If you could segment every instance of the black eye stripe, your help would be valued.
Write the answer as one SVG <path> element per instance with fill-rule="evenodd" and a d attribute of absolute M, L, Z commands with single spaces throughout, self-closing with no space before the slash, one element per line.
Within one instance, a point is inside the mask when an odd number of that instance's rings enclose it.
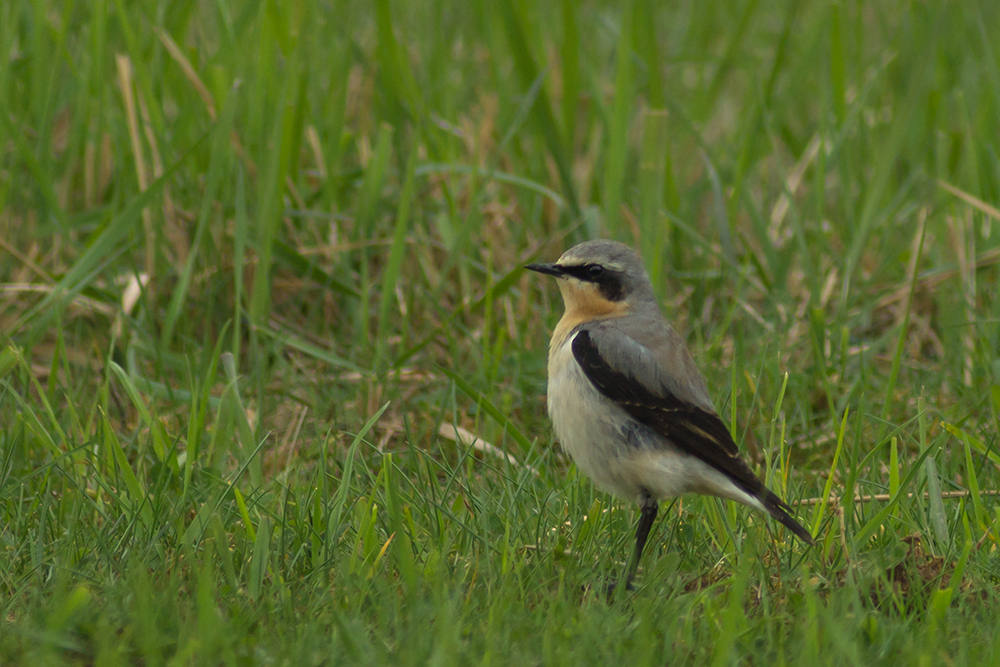
<path fill-rule="evenodd" d="M 586 282 L 598 282 L 614 273 L 598 264 L 582 264 L 562 267 L 564 273 Z M 600 269 L 595 275 L 590 272 L 595 269 Z"/>
<path fill-rule="evenodd" d="M 595 263 L 560 267 L 565 274 L 586 282 L 596 284 L 604 297 L 612 301 L 618 301 L 624 297 L 624 287 L 621 272 Z"/>

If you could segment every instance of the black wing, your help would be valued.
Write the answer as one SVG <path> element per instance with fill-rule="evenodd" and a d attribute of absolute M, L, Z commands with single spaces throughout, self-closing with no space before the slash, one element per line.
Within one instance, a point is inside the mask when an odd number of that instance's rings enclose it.
<path fill-rule="evenodd" d="M 576 334 L 572 344 L 573 355 L 587 377 L 600 392 L 624 409 L 630 416 L 653 429 L 682 450 L 700 459 L 725 475 L 746 492 L 761 501 L 770 514 L 787 526 L 800 538 L 812 545 L 813 540 L 807 531 L 789 516 L 790 507 L 768 490 L 741 458 L 736 445 L 728 429 L 717 414 L 678 397 L 665 386 L 649 387 L 629 373 L 613 367 L 601 353 L 588 330 L 583 329 Z"/>

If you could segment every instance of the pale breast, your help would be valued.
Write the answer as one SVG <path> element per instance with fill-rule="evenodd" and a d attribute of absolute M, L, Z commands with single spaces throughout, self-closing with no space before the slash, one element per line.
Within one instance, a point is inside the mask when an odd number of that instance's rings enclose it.
<path fill-rule="evenodd" d="M 627 462 L 635 448 L 630 446 L 623 428 L 631 419 L 626 413 L 602 396 L 586 377 L 574 358 L 571 347 L 573 335 L 566 337 L 562 344 L 550 350 L 549 360 L 548 409 L 557 438 L 566 451 L 572 456 L 578 467 L 600 487 L 629 499 L 636 499 L 640 494 L 640 490 Z"/>

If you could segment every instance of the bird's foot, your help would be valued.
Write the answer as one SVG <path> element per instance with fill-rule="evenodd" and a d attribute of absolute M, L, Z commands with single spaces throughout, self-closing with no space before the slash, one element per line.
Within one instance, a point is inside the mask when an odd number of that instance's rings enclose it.
<path fill-rule="evenodd" d="M 606 595 L 608 602 L 613 601 L 616 591 L 618 588 L 618 580 L 612 580 L 607 584 L 606 591 Z M 636 590 L 631 580 L 625 582 L 625 590 L 631 592 Z"/>

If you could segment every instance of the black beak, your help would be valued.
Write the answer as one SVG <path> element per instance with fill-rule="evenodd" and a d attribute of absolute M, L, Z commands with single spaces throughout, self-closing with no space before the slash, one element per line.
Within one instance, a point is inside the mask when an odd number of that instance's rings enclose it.
<path fill-rule="evenodd" d="M 563 276 L 565 272 L 563 268 L 557 264 L 550 264 L 532 263 L 524 266 L 525 269 L 541 273 L 558 277 Z"/>

